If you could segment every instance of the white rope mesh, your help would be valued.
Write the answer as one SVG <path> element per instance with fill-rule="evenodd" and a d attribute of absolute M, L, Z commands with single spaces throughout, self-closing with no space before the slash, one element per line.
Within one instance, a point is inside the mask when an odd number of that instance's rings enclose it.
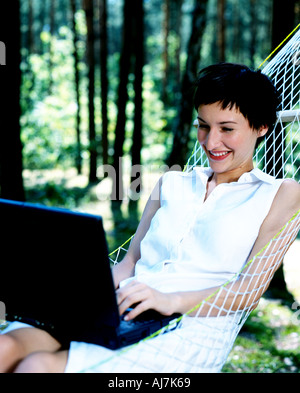
<path fill-rule="evenodd" d="M 281 95 L 281 108 L 279 108 L 277 121 L 273 133 L 269 133 L 264 142 L 255 150 L 254 160 L 257 166 L 262 170 L 275 176 L 278 174 L 276 168 L 279 167 L 283 170 L 283 177 L 299 178 L 300 148 L 300 134 L 299 130 L 300 124 L 300 74 L 299 70 L 300 60 L 300 29 L 273 59 L 266 65 L 262 71 L 265 74 L 273 81 Z M 206 156 L 198 142 L 196 142 L 193 152 L 186 165 L 185 171 L 191 171 L 195 165 L 204 166 L 208 166 L 208 161 Z"/>
<path fill-rule="evenodd" d="M 230 280 L 215 290 L 199 304 L 176 321 L 178 324 L 175 329 L 172 324 L 132 346 L 117 351 L 113 351 L 97 346 L 87 346 L 88 353 L 79 372 L 219 372 L 222 368 L 241 328 L 252 310 L 256 308 L 261 297 L 268 287 L 275 272 L 279 267 L 287 251 L 299 232 L 300 226 L 300 210 L 294 216 L 266 246 L 256 255 Z M 254 161 L 259 168 L 276 176 L 293 178 L 299 181 L 300 143 L 300 101 L 299 97 L 300 87 L 299 69 L 300 59 L 298 51 L 300 47 L 300 29 L 263 70 L 274 82 L 282 95 L 282 103 L 275 128 L 268 138 L 255 152 Z M 190 171 L 196 166 L 208 166 L 208 160 L 197 142 L 184 170 Z M 113 263 L 118 263 L 123 257 L 130 240 L 119 247 L 110 257 Z"/>
<path fill-rule="evenodd" d="M 282 229 L 233 279 L 226 283 L 188 313 L 181 318 L 177 327 L 165 335 L 163 330 L 131 347 L 118 351 L 114 355 L 110 350 L 106 358 L 103 354 L 101 362 L 88 365 L 84 371 L 93 372 L 125 371 L 158 372 L 216 372 L 221 370 L 240 330 L 252 310 L 256 308 L 261 297 L 267 289 L 274 275 L 290 246 L 297 236 L 300 228 L 300 210 Z M 274 130 L 262 144 L 257 148 L 254 157 L 254 161 L 257 167 L 275 176 L 287 178 L 293 178 L 299 182 L 300 176 L 299 168 L 300 160 L 300 95 L 300 76 L 299 72 L 300 58 L 300 29 L 262 71 L 272 80 L 281 94 L 282 102 Z M 184 170 L 189 172 L 196 166 L 208 166 L 208 160 L 201 147 L 197 142 Z M 111 255 L 111 260 L 116 263 L 120 260 Z"/>
<path fill-rule="evenodd" d="M 83 372 L 131 372 L 215 372 L 219 372 L 225 362 L 239 332 L 252 310 L 256 308 L 261 297 L 268 287 L 275 272 L 279 267 L 285 254 L 299 232 L 300 226 L 300 210 L 294 216 L 264 248 L 248 262 L 242 270 L 238 272 L 235 277 L 216 290 L 212 294 L 182 317 L 178 319 L 179 325 L 174 330 L 164 334 L 164 329 L 131 347 L 118 351 L 113 356 L 112 351 L 104 350 L 101 354 L 101 362 L 97 362 L 88 366 Z"/>

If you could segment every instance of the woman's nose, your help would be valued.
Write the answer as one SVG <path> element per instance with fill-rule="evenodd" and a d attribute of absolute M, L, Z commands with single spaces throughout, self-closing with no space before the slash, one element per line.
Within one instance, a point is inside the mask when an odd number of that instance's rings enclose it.
<path fill-rule="evenodd" d="M 205 142 L 207 150 L 213 150 L 219 147 L 220 147 L 221 137 L 220 132 L 215 128 L 211 128 L 209 133 L 207 134 L 206 143 Z"/>

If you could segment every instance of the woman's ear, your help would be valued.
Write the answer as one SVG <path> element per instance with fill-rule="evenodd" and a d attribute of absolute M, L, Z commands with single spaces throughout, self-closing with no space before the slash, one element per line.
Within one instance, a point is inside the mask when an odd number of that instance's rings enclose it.
<path fill-rule="evenodd" d="M 261 126 L 258 131 L 258 137 L 262 137 L 265 136 L 269 129 L 269 127 L 267 126 Z"/>

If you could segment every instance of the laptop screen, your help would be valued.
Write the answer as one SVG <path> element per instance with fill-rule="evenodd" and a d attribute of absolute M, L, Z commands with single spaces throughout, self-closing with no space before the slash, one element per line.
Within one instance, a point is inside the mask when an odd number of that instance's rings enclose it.
<path fill-rule="evenodd" d="M 55 325 L 57 320 L 65 328 L 75 324 L 82 326 L 86 320 L 99 324 L 103 323 L 110 326 L 118 326 L 119 318 L 108 258 L 107 246 L 101 217 L 88 214 L 77 213 L 62 209 L 50 208 L 32 204 L 0 200 L 1 246 L 1 259 L 0 300 L 5 304 L 8 317 L 28 317 L 50 325 Z"/>

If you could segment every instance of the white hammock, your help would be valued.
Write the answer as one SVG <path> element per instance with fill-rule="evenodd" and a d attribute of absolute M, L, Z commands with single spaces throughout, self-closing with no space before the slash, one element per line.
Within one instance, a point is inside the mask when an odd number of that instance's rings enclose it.
<path fill-rule="evenodd" d="M 165 328 L 135 345 L 117 352 L 102 359 L 100 363 L 89 364 L 83 372 L 102 372 L 117 371 L 148 372 L 154 371 L 167 372 L 217 372 L 221 370 L 240 330 L 252 310 L 256 308 L 261 297 L 268 287 L 275 272 L 279 267 L 290 246 L 297 236 L 300 228 L 300 210 L 294 216 L 266 246 L 238 273 L 204 301 L 197 305 L 185 315 L 178 319 L 179 324 L 175 329 L 164 334 Z M 300 59 L 300 29 L 262 71 L 272 79 L 282 96 L 282 105 L 278 114 L 278 119 L 274 130 L 255 152 L 254 161 L 257 167 L 275 176 L 293 178 L 299 181 L 300 147 L 300 118 L 300 75 L 299 71 Z M 196 165 L 208 166 L 207 158 L 198 142 L 197 142 L 184 170 L 190 172 Z M 110 258 L 115 264 L 122 259 L 122 252 L 126 252 L 126 244 L 117 249 Z M 228 303 L 228 299 L 232 300 L 230 308 L 224 306 Z M 189 317 L 189 314 L 196 312 L 196 317 Z"/>
<path fill-rule="evenodd" d="M 252 310 L 256 308 L 261 297 L 268 287 L 275 272 L 278 268 L 290 246 L 297 236 L 300 228 L 300 211 L 298 211 L 273 239 L 231 279 L 203 301 L 177 320 L 178 324 L 175 329 L 173 324 L 132 346 L 114 352 L 103 348 L 89 347 L 90 355 L 81 372 L 217 372 L 221 370 L 240 330 Z M 300 30 L 290 40 L 263 70 L 273 80 L 283 97 L 282 105 L 274 131 L 262 145 L 256 150 L 254 160 L 260 169 L 276 175 L 279 169 L 283 171 L 282 175 L 299 181 L 300 145 L 300 123 L 299 70 L 298 49 L 300 45 Z M 195 165 L 208 166 L 206 156 L 197 142 L 184 170 L 191 171 Z M 126 252 L 126 245 L 118 248 L 110 258 L 115 264 L 122 259 L 122 252 Z M 94 350 L 101 351 L 96 360 L 92 355 Z M 281 138 L 280 143 L 276 143 L 277 138 Z M 166 330 L 171 330 L 165 335 Z"/>
<path fill-rule="evenodd" d="M 98 361 L 94 361 L 93 348 L 89 349 L 91 353 L 91 361 L 87 358 L 87 362 L 82 372 L 176 372 L 180 373 L 187 372 L 220 372 L 239 332 L 252 310 L 256 308 L 261 297 L 268 287 L 273 276 L 280 264 L 290 245 L 296 237 L 300 227 L 300 210 L 263 249 L 254 257 L 246 265 L 234 278 L 223 285 L 216 291 L 186 314 L 176 320 L 179 324 L 175 329 L 164 335 L 165 330 L 174 328 L 174 322 L 151 336 L 130 347 L 114 352 L 104 349 L 98 353 Z M 225 307 L 231 297 L 230 307 Z M 196 311 L 196 315 L 192 317 L 188 316 Z"/>

